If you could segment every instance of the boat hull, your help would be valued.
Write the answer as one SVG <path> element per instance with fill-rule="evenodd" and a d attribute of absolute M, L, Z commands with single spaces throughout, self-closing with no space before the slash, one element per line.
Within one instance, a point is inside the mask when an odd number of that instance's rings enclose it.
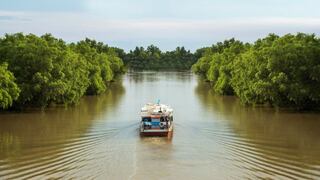
<path fill-rule="evenodd" d="M 168 136 L 172 136 L 173 131 L 173 127 L 168 128 L 170 129 L 164 130 L 156 130 L 150 129 L 152 130 L 146 130 L 140 129 L 140 135 L 143 136 L 158 136 L 163 137 Z"/>
<path fill-rule="evenodd" d="M 169 132 L 140 132 L 140 135 L 143 136 L 156 136 L 163 137 L 170 136 L 172 132 L 170 131 L 171 132 L 167 131 Z"/>

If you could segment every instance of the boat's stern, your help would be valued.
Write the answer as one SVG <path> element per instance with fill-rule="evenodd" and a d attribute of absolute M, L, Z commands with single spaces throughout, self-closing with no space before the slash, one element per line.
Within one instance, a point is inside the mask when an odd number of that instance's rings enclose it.
<path fill-rule="evenodd" d="M 173 129 L 173 123 L 172 125 L 173 117 L 173 110 L 166 105 L 156 104 L 148 104 L 142 108 L 141 111 L 141 115 L 140 134 L 143 136 L 169 136 Z"/>
<path fill-rule="evenodd" d="M 168 136 L 172 135 L 173 131 L 173 126 L 169 127 L 170 128 L 161 129 L 157 128 L 151 129 L 144 129 L 142 125 L 140 128 L 140 135 L 143 136 Z"/>

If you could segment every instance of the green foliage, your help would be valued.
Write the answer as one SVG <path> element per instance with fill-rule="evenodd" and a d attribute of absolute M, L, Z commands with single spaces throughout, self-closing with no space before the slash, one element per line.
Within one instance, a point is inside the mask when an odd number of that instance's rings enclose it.
<path fill-rule="evenodd" d="M 39 37 L 32 34 L 24 35 L 21 33 L 10 35 L 5 35 L 5 37 L 0 39 L 0 59 L 8 64 L 8 68 L 13 74 L 16 79 L 16 83 L 21 91 L 19 97 L 14 99 L 14 107 L 35 106 L 46 107 L 52 103 L 57 104 L 72 104 L 77 103 L 82 96 L 87 92 L 87 94 L 99 94 L 105 91 L 107 87 L 107 83 L 113 80 L 114 74 L 122 73 L 123 65 L 122 61 L 118 58 L 115 52 L 109 53 L 109 48 L 101 43 L 94 44 L 92 40 L 87 40 L 74 44 L 68 45 L 63 40 L 54 38 L 49 33 Z M 113 70 L 111 66 L 115 64 Z M 101 52 L 106 50 L 106 53 Z"/>
<path fill-rule="evenodd" d="M 107 50 L 107 58 L 110 63 L 110 67 L 115 76 L 119 74 L 121 74 L 125 72 L 124 68 L 124 64 L 121 58 L 117 56 L 119 55 L 118 54 L 114 48 Z M 112 80 L 112 78 L 107 79 L 110 80 Z"/>
<path fill-rule="evenodd" d="M 232 95 L 234 91 L 231 85 L 231 73 L 233 69 L 234 65 L 234 61 L 237 56 L 248 48 L 249 46 L 248 44 L 244 44 L 241 42 L 234 39 L 224 41 L 223 43 L 217 43 L 217 45 L 213 45 L 211 48 L 205 49 L 202 59 L 201 57 L 198 62 L 192 66 L 193 71 L 199 74 L 212 83 L 214 91 L 219 94 Z"/>
<path fill-rule="evenodd" d="M 269 104 L 273 106 L 288 107 L 292 107 L 306 109 L 319 108 L 320 102 L 320 40 L 313 35 L 300 33 L 296 35 L 288 34 L 282 37 L 271 34 L 265 38 L 257 40 L 253 45 L 244 44 L 238 41 L 233 40 L 215 45 L 203 55 L 193 67 L 193 71 L 204 76 L 209 81 L 212 83 L 214 91 L 220 94 L 231 94 L 235 93 L 244 104 Z"/>
<path fill-rule="evenodd" d="M 102 68 L 107 68 L 104 66 L 109 66 L 109 62 L 107 61 L 106 57 L 101 54 L 100 55 L 88 39 L 84 40 L 86 41 L 81 41 L 77 43 L 78 44 L 72 46 L 73 50 L 78 53 L 84 58 L 86 66 L 86 68 L 88 72 L 89 85 L 85 93 L 91 95 L 96 94 L 100 94 L 106 90 L 106 83 L 103 78 L 102 75 Z"/>
<path fill-rule="evenodd" d="M 117 48 L 110 48 L 106 45 L 100 42 L 96 42 L 95 40 L 91 40 L 87 38 L 87 39 L 71 45 L 72 49 L 83 56 L 86 62 L 89 73 L 89 86 L 87 90 L 86 94 L 90 95 L 94 95 L 104 93 L 107 88 L 107 84 L 111 81 L 118 75 L 124 73 L 124 64 L 118 56 L 116 50 L 121 51 Z"/>
<path fill-rule="evenodd" d="M 0 90 L 0 108 L 2 109 L 6 109 L 10 107 L 13 103 L 13 101 L 17 100 L 18 96 L 19 96 L 20 90 L 15 82 L 15 79 L 13 75 L 7 68 L 7 64 L 4 64 L 0 65 L 0 85 L 1 89 Z"/>
<path fill-rule="evenodd" d="M 251 49 L 239 58 L 237 64 L 242 64 L 234 74 L 233 84 L 236 90 L 237 94 L 244 103 L 253 104 L 260 103 L 258 104 L 268 103 L 274 106 L 289 106 L 306 109 L 315 108 L 319 107 L 320 103 L 320 40 L 313 35 L 309 35 L 300 33 L 296 35 L 289 34 L 282 37 L 279 37 L 272 35 L 264 39 L 257 41 Z"/>
<path fill-rule="evenodd" d="M 314 35 L 300 33 L 296 35 L 288 34 L 282 37 L 272 34 L 263 39 L 259 39 L 253 44 L 245 44 L 234 39 L 227 40 L 209 47 L 199 49 L 193 54 L 182 47 L 178 47 L 173 51 L 162 52 L 158 47 L 151 45 L 146 48 L 138 47 L 126 54 L 122 49 L 112 47 L 88 38 L 77 43 L 67 44 L 62 39 L 57 39 L 48 34 L 39 37 L 32 34 L 26 35 L 17 33 L 0 38 L 0 109 L 6 109 L 11 107 L 36 106 L 46 107 L 52 103 L 59 104 L 74 104 L 85 94 L 101 94 L 108 88 L 108 84 L 118 75 L 124 72 L 124 62 L 129 68 L 138 69 L 171 69 L 182 70 L 191 68 L 195 73 L 199 74 L 212 84 L 213 89 L 216 93 L 228 95 L 236 94 L 244 104 L 269 104 L 273 106 L 289 106 L 299 108 L 320 108 L 320 40 Z"/>
<path fill-rule="evenodd" d="M 196 61 L 195 57 L 190 51 L 186 51 L 184 47 L 178 47 L 173 51 L 162 52 L 159 48 L 153 45 L 149 45 L 146 50 L 142 47 L 137 47 L 132 51 L 125 55 L 124 60 L 125 64 L 131 69 L 150 70 L 150 69 L 155 70 L 166 69 L 173 70 L 171 69 L 180 70 L 188 70 Z"/>
<path fill-rule="evenodd" d="M 207 73 L 210 67 L 210 63 L 212 59 L 211 56 L 214 53 L 210 50 L 212 49 L 208 49 L 203 53 L 203 57 L 201 57 L 193 66 L 192 64 L 192 68 L 193 72 L 194 72 L 200 75 L 204 78 L 207 79 Z"/>

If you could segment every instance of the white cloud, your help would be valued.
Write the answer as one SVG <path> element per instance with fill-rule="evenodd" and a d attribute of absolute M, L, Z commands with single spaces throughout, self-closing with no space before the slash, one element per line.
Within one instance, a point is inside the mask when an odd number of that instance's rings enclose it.
<path fill-rule="evenodd" d="M 207 45 L 233 37 L 246 41 L 252 41 L 271 33 L 283 34 L 288 33 L 303 32 L 320 34 L 320 18 L 235 18 L 211 20 L 203 20 L 163 19 L 125 20 L 111 20 L 98 16 L 90 15 L 82 13 L 46 13 L 24 12 L 12 12 L 0 11 L 0 16 L 13 18 L 8 18 L 0 19 L 0 34 L 9 33 L 20 32 L 40 34 L 51 33 L 68 41 L 77 41 L 86 37 L 89 37 L 115 45 L 119 45 L 125 49 L 129 49 L 136 45 L 145 45 L 149 43 L 154 43 L 164 49 L 170 49 L 176 46 L 185 44 L 189 48 L 194 49 L 202 46 Z M 26 19 L 29 21 L 21 21 L 21 19 Z"/>

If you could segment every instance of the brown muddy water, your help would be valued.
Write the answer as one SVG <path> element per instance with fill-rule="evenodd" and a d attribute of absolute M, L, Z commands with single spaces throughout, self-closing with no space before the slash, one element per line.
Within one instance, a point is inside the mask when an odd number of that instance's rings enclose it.
<path fill-rule="evenodd" d="M 113 84 L 111 90 L 103 95 L 83 98 L 79 105 L 72 107 L 49 108 L 44 111 L 34 110 L 18 113 L 0 113 L 0 179 L 45 179 L 49 178 L 78 179 L 231 179 L 257 179 L 261 178 L 282 179 L 320 179 L 320 113 L 310 112 L 295 112 L 287 110 L 277 110 L 270 108 L 257 108 L 241 106 L 237 98 L 217 96 L 211 93 L 207 85 L 198 81 L 195 75 L 189 72 L 130 72 L 123 76 L 122 81 Z M 138 132 L 140 107 L 147 102 L 155 102 L 158 98 L 163 103 L 170 104 L 174 109 L 174 120 L 175 126 L 173 138 L 161 138 L 157 137 L 147 138 L 140 137 Z"/>

